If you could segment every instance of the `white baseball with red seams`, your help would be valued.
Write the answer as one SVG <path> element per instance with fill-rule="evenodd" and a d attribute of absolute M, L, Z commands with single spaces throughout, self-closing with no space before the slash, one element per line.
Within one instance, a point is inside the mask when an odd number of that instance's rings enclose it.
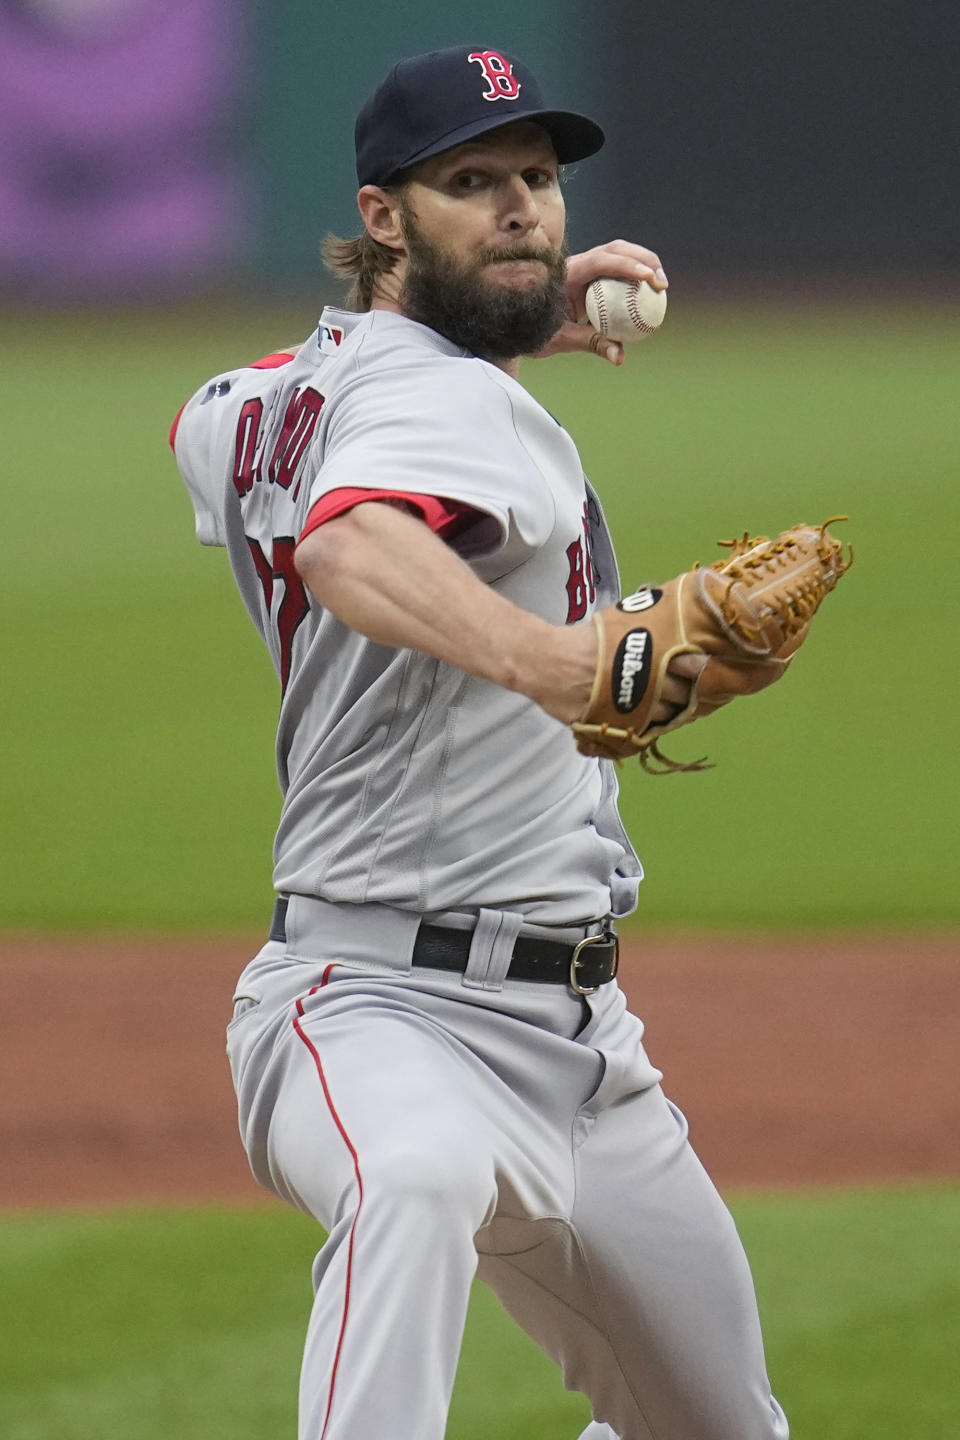
<path fill-rule="evenodd" d="M 663 322 L 667 304 L 666 292 L 656 290 L 644 280 L 629 282 L 611 278 L 601 278 L 590 285 L 586 292 L 585 303 L 587 317 L 593 328 L 606 337 L 619 342 L 628 343 L 645 337 L 655 332 Z"/>

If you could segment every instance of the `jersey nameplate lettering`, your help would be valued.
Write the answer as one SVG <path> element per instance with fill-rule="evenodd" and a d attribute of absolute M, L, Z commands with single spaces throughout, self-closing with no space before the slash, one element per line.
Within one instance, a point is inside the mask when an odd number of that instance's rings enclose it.
<path fill-rule="evenodd" d="M 289 489 L 308 447 L 326 398 L 310 386 L 294 393 L 289 400 L 280 431 L 268 463 L 264 464 L 265 456 L 261 431 L 264 404 L 258 396 L 246 401 L 241 410 L 236 433 L 233 481 L 238 496 L 242 499 L 256 483 L 265 479 L 283 489 Z M 291 496 L 296 501 L 300 486 L 299 478 Z"/>

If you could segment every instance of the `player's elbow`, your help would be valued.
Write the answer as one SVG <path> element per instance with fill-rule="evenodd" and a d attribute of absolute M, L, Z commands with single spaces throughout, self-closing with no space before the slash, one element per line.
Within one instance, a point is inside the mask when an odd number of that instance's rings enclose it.
<path fill-rule="evenodd" d="M 336 600 L 342 588 L 369 571 L 371 561 L 353 515 L 351 511 L 323 523 L 304 537 L 294 551 L 294 566 L 306 587 L 318 602 L 328 608 L 336 609 Z"/>
<path fill-rule="evenodd" d="M 321 604 L 326 603 L 326 594 L 342 569 L 345 560 L 344 547 L 335 520 L 313 530 L 300 541 L 294 552 L 294 567 L 306 587 Z"/>

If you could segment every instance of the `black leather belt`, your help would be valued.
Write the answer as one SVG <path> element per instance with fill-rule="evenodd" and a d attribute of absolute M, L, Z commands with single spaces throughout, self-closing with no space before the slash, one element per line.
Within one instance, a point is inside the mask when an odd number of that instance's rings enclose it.
<path fill-rule="evenodd" d="M 512 980 L 567 984 L 580 994 L 589 994 L 616 977 L 619 961 L 619 937 L 609 929 L 598 935 L 589 936 L 574 945 L 532 936 L 519 936 L 515 942 L 507 977 Z M 461 973 L 466 969 L 472 940 L 472 931 L 421 924 L 415 940 L 412 959 L 413 966 Z M 279 897 L 275 904 L 269 939 L 284 942 L 287 897 Z"/>
<path fill-rule="evenodd" d="M 515 942 L 506 978 L 513 980 L 568 984 L 580 994 L 589 994 L 615 977 L 619 962 L 618 937 L 613 931 L 607 931 L 600 935 L 588 937 L 574 945 L 528 936 L 519 936 Z M 463 972 L 466 967 L 472 940 L 472 931 L 421 924 L 414 943 L 413 966 Z"/>

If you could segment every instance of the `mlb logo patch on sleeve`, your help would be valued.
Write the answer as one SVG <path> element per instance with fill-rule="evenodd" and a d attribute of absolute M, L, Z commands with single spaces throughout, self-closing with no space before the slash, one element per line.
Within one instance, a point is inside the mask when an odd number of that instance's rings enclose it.
<path fill-rule="evenodd" d="M 213 399 L 222 398 L 230 393 L 231 385 L 230 379 L 220 379 L 210 383 L 200 403 L 204 404 Z"/>
<path fill-rule="evenodd" d="M 318 328 L 318 343 L 321 353 L 328 355 L 336 354 L 342 342 L 344 334 L 342 327 L 321 323 Z"/>

